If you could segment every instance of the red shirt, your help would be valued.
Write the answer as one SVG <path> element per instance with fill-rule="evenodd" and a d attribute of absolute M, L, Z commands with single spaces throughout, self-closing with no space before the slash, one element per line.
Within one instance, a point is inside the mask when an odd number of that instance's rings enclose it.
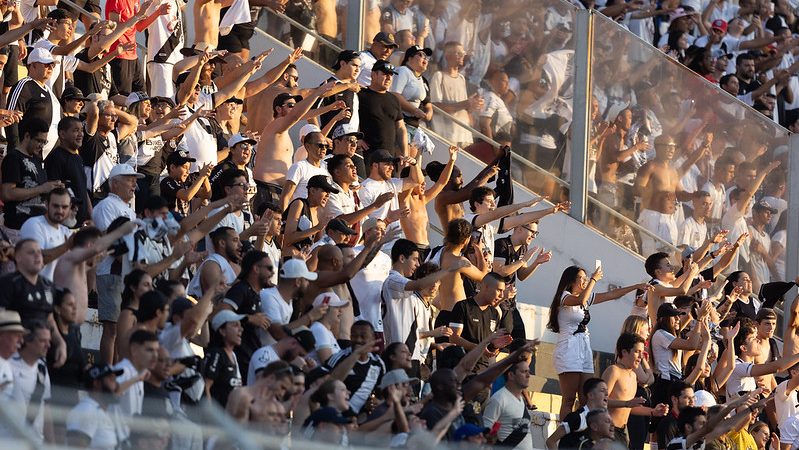
<path fill-rule="evenodd" d="M 105 14 L 106 20 L 111 20 L 111 14 L 115 13 L 119 14 L 118 22 L 123 23 L 127 21 L 136 14 L 139 8 L 139 0 L 107 0 Z M 118 45 L 132 42 L 135 44 L 136 27 L 134 26 L 129 29 L 120 37 L 118 41 L 114 42 L 108 51 L 114 51 Z M 122 53 L 117 57 L 120 59 L 129 60 L 133 60 L 137 58 L 137 51 L 135 47 L 132 51 Z"/>

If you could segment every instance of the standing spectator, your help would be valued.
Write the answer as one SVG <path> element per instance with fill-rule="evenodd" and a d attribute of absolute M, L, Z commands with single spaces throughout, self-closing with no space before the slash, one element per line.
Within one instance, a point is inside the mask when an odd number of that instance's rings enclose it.
<path fill-rule="evenodd" d="M 282 190 L 281 201 L 282 209 L 285 210 L 290 202 L 297 198 L 307 198 L 308 194 L 308 180 L 315 175 L 329 176 L 328 171 L 322 166 L 322 162 L 326 154 L 330 147 L 329 139 L 320 132 L 312 132 L 305 136 L 303 144 L 307 152 L 307 159 L 298 162 L 290 166 L 286 175 L 286 180 Z"/>
<path fill-rule="evenodd" d="M 393 178 L 394 165 L 400 161 L 404 167 L 411 165 L 412 159 L 407 157 L 402 158 L 394 157 L 388 150 L 380 149 L 372 152 L 368 159 L 369 167 L 369 178 L 363 181 L 358 194 L 362 202 L 369 204 L 376 203 L 383 193 L 393 193 L 393 198 L 369 215 L 369 217 L 384 220 L 387 225 L 396 221 L 400 216 L 409 214 L 407 207 L 399 204 L 399 195 L 417 186 L 423 180 L 418 180 L 418 171 L 412 170 L 409 178 Z M 389 227 L 393 229 L 400 229 L 398 222 Z"/>
<path fill-rule="evenodd" d="M 47 194 L 46 211 L 44 215 L 32 217 L 25 221 L 20 230 L 20 239 L 31 239 L 36 241 L 42 250 L 45 266 L 40 274 L 52 281 L 54 276 L 56 260 L 68 250 L 67 241 L 71 234 L 70 230 L 63 224 L 71 210 L 70 197 L 68 191 L 63 188 L 55 188 Z"/>
<path fill-rule="evenodd" d="M 721 219 L 724 214 L 727 197 L 726 196 L 726 188 L 734 181 L 736 170 L 736 166 L 735 162 L 728 158 L 722 156 L 717 159 L 714 165 L 711 178 L 701 189 L 709 193 L 712 201 L 712 210 L 709 219 L 712 225 L 720 226 Z"/>
<path fill-rule="evenodd" d="M 462 122 L 470 124 L 471 120 L 470 112 L 483 110 L 484 104 L 478 93 L 468 95 L 465 77 L 459 71 L 463 67 L 466 54 L 462 45 L 456 42 L 449 42 L 444 45 L 444 53 L 445 69 L 435 72 L 429 81 L 430 95 L 430 101 L 435 105 Z M 465 147 L 473 142 L 472 134 L 465 128 L 456 124 L 448 117 L 441 117 L 433 115 L 431 123 L 433 130 L 449 141 L 461 147 Z"/>
<path fill-rule="evenodd" d="M 530 377 L 529 362 L 521 361 L 512 365 L 505 373 L 506 385 L 490 397 L 486 405 L 483 415 L 483 426 L 490 428 L 497 423 L 501 424 L 497 435 L 498 443 L 504 446 L 519 449 L 526 449 L 533 446 L 532 437 L 530 433 L 531 418 L 523 393 L 529 387 Z"/>
<path fill-rule="evenodd" d="M 331 357 L 342 350 L 333 331 L 338 331 L 343 307 L 347 305 L 346 301 L 342 300 L 339 296 L 332 292 L 325 292 L 320 294 L 313 300 L 312 307 L 319 307 L 324 304 L 328 306 L 327 312 L 317 321 L 311 324 L 310 329 L 314 336 L 315 340 L 315 350 L 309 355 L 319 364 L 326 364 Z"/>
<path fill-rule="evenodd" d="M 184 47 L 183 10 L 185 4 L 177 0 L 169 0 L 161 4 L 155 3 L 151 4 L 157 17 L 151 21 L 149 16 L 143 20 L 141 26 L 137 26 L 136 31 L 146 31 L 147 35 L 146 64 L 149 86 L 148 94 L 159 97 L 174 98 L 175 94 L 175 85 L 171 82 L 174 65 L 184 58 L 179 51 Z M 121 62 L 114 64 L 126 65 L 131 63 Z M 139 90 L 131 87 L 131 92 Z"/>
<path fill-rule="evenodd" d="M 752 277 L 753 292 L 760 292 L 760 287 L 770 281 L 770 268 L 773 264 L 771 253 L 771 239 L 766 228 L 769 224 L 773 216 L 777 213 L 777 209 L 772 207 L 762 199 L 752 207 L 752 217 L 748 229 L 750 237 L 750 259 L 749 272 Z"/>
<path fill-rule="evenodd" d="M 396 94 L 401 106 L 409 135 L 413 135 L 414 130 L 419 127 L 421 121 L 429 122 L 432 118 L 433 112 L 430 96 L 430 90 L 428 82 L 422 75 L 427 69 L 433 50 L 416 45 L 406 51 L 401 65 L 397 70 L 397 74 L 392 83 L 390 91 Z"/>
<path fill-rule="evenodd" d="M 308 288 L 308 283 L 317 279 L 317 274 L 308 270 L 304 261 L 291 258 L 282 263 L 279 272 L 279 279 L 277 285 L 260 290 L 260 301 L 261 309 L 270 323 L 269 333 L 276 341 L 288 335 L 285 330 L 293 330 L 301 326 L 309 327 L 315 321 L 322 317 L 327 308 L 318 308 L 307 313 L 292 321 L 294 316 L 293 299 L 303 298 Z"/>
<path fill-rule="evenodd" d="M 378 60 L 373 66 L 370 86 L 359 92 L 361 130 L 369 131 L 364 136 L 367 151 L 364 155 L 368 163 L 370 153 L 382 149 L 386 150 L 394 155 L 408 155 L 408 141 L 409 141 L 400 103 L 396 96 L 388 92 L 392 84 L 392 79 L 397 73 L 394 66 L 385 60 Z"/>
<path fill-rule="evenodd" d="M 234 388 L 242 385 L 242 374 L 234 349 L 241 344 L 242 336 L 242 330 L 241 321 L 247 316 L 237 314 L 230 310 L 221 310 L 212 317 L 211 322 L 212 333 L 211 342 L 205 354 L 205 363 L 203 373 L 207 398 L 214 400 L 224 407 L 227 402 L 227 398 Z"/>
<path fill-rule="evenodd" d="M 709 236 L 707 222 L 711 217 L 714 205 L 711 194 L 705 191 L 699 190 L 693 193 L 692 205 L 693 204 L 692 216 L 685 219 L 679 227 L 679 237 L 676 243 L 678 247 L 682 245 L 698 249 L 706 242 Z"/>
<path fill-rule="evenodd" d="M 369 49 L 360 52 L 359 57 L 361 61 L 361 65 L 360 72 L 357 78 L 358 83 L 363 87 L 367 87 L 371 85 L 371 75 L 374 64 L 379 60 L 388 60 L 391 55 L 398 46 L 392 33 L 384 32 L 379 32 L 374 37 Z"/>
<path fill-rule="evenodd" d="M 27 64 L 28 76 L 18 81 L 11 89 L 7 102 L 7 109 L 22 112 L 24 118 L 35 117 L 43 121 L 46 125 L 46 140 L 41 142 L 42 151 L 42 158 L 46 157 L 55 145 L 58 137 L 57 126 L 61 116 L 60 103 L 50 88 L 48 82 L 53 75 L 54 69 L 58 62 L 53 57 L 49 51 L 43 48 L 36 48 L 31 51 L 27 58 Z M 9 148 L 19 148 L 20 140 L 24 138 L 16 123 L 11 123 L 5 130 Z"/>
<path fill-rule="evenodd" d="M 95 364 L 85 372 L 87 395 L 83 397 L 79 404 L 70 410 L 66 420 L 67 440 L 70 446 L 108 450 L 117 448 L 118 438 L 116 428 L 108 410 L 111 406 L 119 386 L 115 378 L 122 375 L 123 371 L 114 369 L 106 364 Z"/>
<path fill-rule="evenodd" d="M 79 401 L 78 390 L 82 388 L 83 372 L 88 360 L 82 349 L 80 327 L 77 317 L 77 305 L 75 295 L 66 288 L 55 288 L 53 302 L 55 311 L 54 315 L 58 330 L 67 345 L 67 359 L 64 365 L 58 368 L 54 367 L 55 352 L 51 350 L 47 355 L 48 371 L 52 375 L 52 379 L 58 395 L 53 400 L 53 404 L 60 407 L 73 408 Z"/>
<path fill-rule="evenodd" d="M 120 387 L 119 403 L 115 406 L 116 418 L 120 420 L 141 414 L 144 398 L 144 380 L 149 377 L 150 373 L 157 363 L 159 345 L 157 336 L 152 332 L 144 330 L 137 330 L 129 336 L 130 357 L 122 360 L 114 366 L 114 370 L 122 370 L 121 374 L 117 376 L 116 382 Z M 130 437 L 131 431 L 128 425 L 124 421 L 117 424 L 118 435 L 120 439 L 124 440 Z"/>
<path fill-rule="evenodd" d="M 349 109 L 351 113 L 351 117 L 339 120 L 339 124 L 350 123 L 355 130 L 360 126 L 359 115 L 359 106 L 357 78 L 361 68 L 361 62 L 359 53 L 352 50 L 344 50 L 338 54 L 335 64 L 332 67 L 334 71 L 334 75 L 326 80 L 326 82 L 334 82 L 337 84 L 343 84 L 354 87 L 323 98 L 316 104 L 316 108 L 319 108 L 331 105 L 339 101 L 343 101 Z M 321 115 L 319 119 L 320 128 L 324 129 L 325 127 L 339 112 L 333 110 Z"/>
<path fill-rule="evenodd" d="M 133 92 L 146 90 L 142 69 L 139 64 L 136 46 L 121 54 L 110 63 L 112 75 L 119 91 L 123 95 L 127 95 Z M 140 6 L 138 0 L 110 0 L 105 6 L 105 19 L 119 23 L 126 22 L 138 15 L 139 10 L 147 11 L 155 2 L 149 1 Z M 141 32 L 148 28 L 159 16 L 169 14 L 174 5 L 168 3 L 162 3 L 151 13 L 133 27 L 125 31 L 120 38 L 113 43 L 110 50 L 114 51 L 116 47 L 130 43 L 135 43 L 135 32 Z"/>
<path fill-rule="evenodd" d="M 42 150 L 46 144 L 47 128 L 48 124 L 36 117 L 24 120 L 20 125 L 22 140 L 19 145 L 11 149 L 0 165 L 0 170 L 2 174 L 2 186 L 0 186 L 0 197 L 4 202 L 4 228 L 10 239 L 14 241 L 18 238 L 19 230 L 25 221 L 31 217 L 44 214 L 45 206 L 42 195 L 47 193 L 56 188 L 63 188 L 64 184 L 60 180 L 48 181 L 42 159 Z"/>
<path fill-rule="evenodd" d="M 504 99 L 510 93 L 509 86 L 509 79 L 508 74 L 500 70 L 494 70 L 487 75 L 486 80 L 488 91 L 484 91 L 483 107 L 479 114 L 479 131 L 492 139 L 497 134 L 501 132 L 512 134 L 514 130 L 514 120 Z"/>
<path fill-rule="evenodd" d="M 50 331 L 45 323 L 36 321 L 31 323 L 28 328 L 29 332 L 24 338 L 22 346 L 17 355 L 10 362 L 14 376 L 14 398 L 19 406 L 25 410 L 25 422 L 32 428 L 39 443 L 43 443 L 46 437 L 48 442 L 52 442 L 52 421 L 48 405 L 52 397 L 50 376 L 44 359 L 47 355 L 51 341 Z"/>
<path fill-rule="evenodd" d="M 188 152 L 184 150 L 176 150 L 168 155 L 166 161 L 167 176 L 160 181 L 160 194 L 166 201 L 169 209 L 178 221 L 188 216 L 190 212 L 190 203 L 196 197 L 202 199 L 210 198 L 212 188 L 209 182 L 209 177 L 213 167 L 209 164 L 202 167 L 198 172 L 190 173 L 191 163 L 196 162 L 196 158 L 191 158 Z"/>
<path fill-rule="evenodd" d="M 111 178 L 111 173 L 116 165 L 121 162 L 119 149 L 120 143 L 135 132 L 137 128 L 138 121 L 135 117 L 120 110 L 111 101 L 103 100 L 96 102 L 92 102 L 87 105 L 87 117 L 84 127 L 84 137 L 80 152 L 88 179 L 87 185 L 90 193 L 94 199 L 102 199 L 108 191 L 109 186 L 104 183 Z"/>
<path fill-rule="evenodd" d="M 91 200 L 89 194 L 86 173 L 80 151 L 82 147 L 84 136 L 83 122 L 78 117 L 65 117 L 58 123 L 59 146 L 53 149 L 45 160 L 44 165 L 48 180 L 63 182 L 68 190 L 73 203 L 72 207 L 76 207 L 75 218 L 75 225 L 80 226 L 91 218 Z"/>

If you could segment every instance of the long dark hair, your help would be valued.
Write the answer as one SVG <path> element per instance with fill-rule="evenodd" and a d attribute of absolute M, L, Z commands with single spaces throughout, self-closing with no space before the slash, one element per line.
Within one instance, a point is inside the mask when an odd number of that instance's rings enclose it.
<path fill-rule="evenodd" d="M 563 271 L 550 308 L 547 328 L 556 333 L 559 333 L 558 315 L 562 296 L 567 289 L 575 283 L 580 272 L 585 270 L 578 266 L 569 266 Z"/>
<path fill-rule="evenodd" d="M 133 269 L 124 279 L 124 289 L 121 295 L 122 302 L 121 307 L 124 308 L 128 307 L 133 299 L 135 289 L 147 273 L 143 270 L 139 269 Z"/>

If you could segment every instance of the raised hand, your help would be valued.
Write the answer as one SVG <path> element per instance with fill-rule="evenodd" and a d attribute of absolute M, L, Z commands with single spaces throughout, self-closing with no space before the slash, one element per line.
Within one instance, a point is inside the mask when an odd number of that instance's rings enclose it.
<path fill-rule="evenodd" d="M 303 56 L 303 52 L 302 48 L 295 48 L 289 55 L 287 59 L 289 62 L 289 64 L 293 64 L 297 62 Z"/>
<path fill-rule="evenodd" d="M 601 266 L 597 268 L 591 276 L 594 280 L 598 282 L 598 281 L 602 279 L 603 275 L 602 267 Z"/>
<path fill-rule="evenodd" d="M 379 207 L 387 203 L 393 199 L 395 194 L 392 192 L 386 192 L 381 194 L 375 199 L 375 200 L 373 204 Z"/>
<path fill-rule="evenodd" d="M 460 148 L 456 146 L 450 146 L 449 149 L 449 157 L 450 161 L 456 161 L 457 159 L 458 152 L 460 151 Z"/>
<path fill-rule="evenodd" d="M 740 322 L 739 320 L 734 327 L 730 328 L 724 332 L 723 331 L 723 336 L 726 341 L 732 342 L 738 334 L 740 330 Z"/>

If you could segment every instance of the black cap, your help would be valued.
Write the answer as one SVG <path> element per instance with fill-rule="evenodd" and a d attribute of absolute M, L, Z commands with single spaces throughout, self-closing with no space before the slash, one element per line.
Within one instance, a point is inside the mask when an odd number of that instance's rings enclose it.
<path fill-rule="evenodd" d="M 329 180 L 329 177 L 325 175 L 315 175 L 309 179 L 307 184 L 307 188 L 317 188 L 325 190 L 326 192 L 338 194 L 339 190 L 333 186 Z"/>
<path fill-rule="evenodd" d="M 167 160 L 167 166 L 172 165 L 180 166 L 188 162 L 192 163 L 197 161 L 195 158 L 191 158 L 188 152 L 184 150 L 179 151 L 175 151 L 168 155 Z"/>
<path fill-rule="evenodd" d="M 388 162 L 395 163 L 400 161 L 400 158 L 396 157 L 387 150 L 383 149 L 378 149 L 369 154 L 369 164 L 378 163 L 383 163 Z"/>
<path fill-rule="evenodd" d="M 244 100 L 236 97 L 231 97 L 224 101 L 223 103 L 228 103 L 230 102 L 235 103 L 243 106 Z"/>
<path fill-rule="evenodd" d="M 93 364 L 86 373 L 88 379 L 93 380 L 98 380 L 110 375 L 118 376 L 122 375 L 124 371 L 120 369 L 114 371 L 113 367 L 107 364 Z"/>
<path fill-rule="evenodd" d="M 395 41 L 394 37 L 391 33 L 383 32 L 379 32 L 373 37 L 373 42 L 377 42 L 387 47 L 392 48 L 397 48 L 398 44 Z"/>
<path fill-rule="evenodd" d="M 61 98 L 64 102 L 72 100 L 90 101 L 84 94 L 81 90 L 73 86 L 69 86 L 64 88 Z"/>
<path fill-rule="evenodd" d="M 346 222 L 339 218 L 335 218 L 330 220 L 326 226 L 326 229 L 331 229 L 342 233 L 348 235 L 354 235 L 358 233 L 355 230 L 348 226 Z"/>
<path fill-rule="evenodd" d="M 351 50 L 343 50 L 338 54 L 337 59 L 335 63 L 332 67 L 334 70 L 338 70 L 341 66 L 340 64 L 342 61 L 349 62 L 361 56 L 358 52 Z"/>
<path fill-rule="evenodd" d="M 389 62 L 384 60 L 379 60 L 375 62 L 372 68 L 372 72 L 379 71 L 388 74 L 397 74 L 395 66 Z"/>
<path fill-rule="evenodd" d="M 297 102 L 302 101 L 303 97 L 299 95 L 293 95 L 285 92 L 279 94 L 274 98 L 273 103 L 273 108 L 283 105 L 288 99 L 293 99 Z"/>
<path fill-rule="evenodd" d="M 669 303 L 663 303 L 658 309 L 657 314 L 657 318 L 666 317 L 675 317 L 687 314 L 686 313 L 678 310 L 673 304 Z"/>
<path fill-rule="evenodd" d="M 430 48 L 424 48 L 418 45 L 410 46 L 406 51 L 405 58 L 406 60 L 414 56 L 419 53 L 423 53 L 429 57 L 432 56 L 433 52 Z"/>
<path fill-rule="evenodd" d="M 173 109 L 176 105 L 174 99 L 167 97 L 152 97 L 150 102 L 154 105 L 160 103 L 166 103 L 170 105 Z"/>
<path fill-rule="evenodd" d="M 308 353 L 312 352 L 315 348 L 316 342 L 315 338 L 313 334 L 307 327 L 303 327 L 294 330 L 290 335 L 295 338 L 303 349 Z"/>
<path fill-rule="evenodd" d="M 753 210 L 765 210 L 769 211 L 773 214 L 775 214 L 779 211 L 777 209 L 768 204 L 765 200 L 761 200 L 754 205 L 752 207 Z"/>

